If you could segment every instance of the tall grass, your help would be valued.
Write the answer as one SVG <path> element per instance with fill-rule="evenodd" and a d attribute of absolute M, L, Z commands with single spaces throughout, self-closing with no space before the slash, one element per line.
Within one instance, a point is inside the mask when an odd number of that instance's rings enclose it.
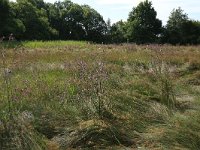
<path fill-rule="evenodd" d="M 30 149 L 34 150 L 41 149 L 78 149 L 82 148 L 105 149 L 113 148 L 114 149 L 125 148 L 136 149 L 142 147 L 149 149 L 159 149 L 155 146 L 170 148 L 170 143 L 177 144 L 184 148 L 197 149 L 198 143 L 198 119 L 194 116 L 194 123 L 191 116 L 198 114 L 197 104 L 193 101 L 193 97 L 197 96 L 199 92 L 195 92 L 190 89 L 194 88 L 198 89 L 198 85 L 191 84 L 187 86 L 184 81 L 188 81 L 189 77 L 193 79 L 197 79 L 199 70 L 198 65 L 198 47 L 180 47 L 151 45 L 147 46 L 127 45 L 90 45 L 85 42 L 63 41 L 51 41 L 47 42 L 37 41 L 28 42 L 21 42 L 21 47 L 15 47 L 13 42 L 8 46 L 4 45 L 2 49 L 1 62 L 0 91 L 1 97 L 0 102 L 0 149 Z M 191 105 L 183 112 L 181 106 L 176 106 L 186 101 Z M 191 97 L 189 103 L 184 94 Z M 193 138 L 186 136 L 191 134 Z M 192 129 L 187 128 L 190 124 Z M 153 138 L 154 135 L 160 135 Z M 177 57 L 173 56 L 177 53 Z M 193 129 L 196 133 L 192 132 Z"/>
<path fill-rule="evenodd" d="M 166 105 L 168 108 L 173 109 L 175 108 L 175 90 L 174 86 L 172 82 L 172 76 L 171 78 L 169 69 L 168 65 L 165 62 L 161 61 L 156 61 L 152 63 L 152 67 L 155 78 L 156 82 L 157 80 L 158 87 L 157 87 L 159 91 L 160 97 L 160 102 Z"/>
<path fill-rule="evenodd" d="M 1 110 L 0 119 L 0 146 L 2 150 L 13 149 L 19 150 L 24 149 L 24 150 L 33 149 L 33 150 L 38 149 L 43 149 L 45 148 L 45 144 L 43 142 L 42 137 L 29 126 L 30 124 L 25 121 L 29 119 L 29 118 L 28 114 L 24 113 L 20 113 L 17 108 L 15 102 L 12 97 L 13 95 L 13 90 L 14 86 L 12 84 L 12 71 L 8 68 L 6 60 L 6 50 L 5 48 L 1 48 L 2 62 L 2 79 L 1 77 L 2 83 L 2 88 L 4 91 L 1 101 L 3 104 L 0 105 Z"/>

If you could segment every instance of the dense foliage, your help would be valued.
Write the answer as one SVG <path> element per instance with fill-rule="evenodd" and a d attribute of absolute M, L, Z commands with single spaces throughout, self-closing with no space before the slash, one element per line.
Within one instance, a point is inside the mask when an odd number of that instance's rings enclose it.
<path fill-rule="evenodd" d="M 187 13 L 186 15 L 180 7 L 177 9 L 175 9 L 172 11 L 166 26 L 165 41 L 172 44 L 180 43 L 181 44 L 188 44 L 186 43 L 192 44 L 196 44 L 200 43 L 200 22 L 191 20 L 189 19 Z"/>
<path fill-rule="evenodd" d="M 55 39 L 70 40 L 86 40 L 98 42 L 103 42 L 104 37 L 106 30 L 106 24 L 102 16 L 98 12 L 86 5 L 81 6 L 70 1 L 66 0 L 62 2 L 55 2 L 54 4 L 46 3 L 42 0 L 17 0 L 17 2 L 8 2 L 8 0 L 3 0 L 0 5 L 1 11 L 0 16 L 1 22 L 1 26 L 0 35 L 7 35 L 13 32 L 17 39 L 26 40 L 51 40 Z M 6 21 L 5 18 L 9 18 Z"/>
<path fill-rule="evenodd" d="M 140 44 L 149 43 L 159 43 L 182 44 L 200 44 L 200 22 L 189 19 L 188 15 L 180 8 L 173 10 L 170 15 L 166 26 L 162 26 L 162 21 L 157 18 L 157 13 L 153 6 L 151 1 L 146 0 L 142 2 L 130 12 L 127 21 L 119 21 L 113 24 L 112 25 L 109 19 L 106 23 L 102 16 L 95 10 L 87 5 L 79 5 L 69 0 L 60 1 L 53 3 L 46 3 L 42 0 L 17 0 L 15 3 L 8 0 L 0 0 L 0 37 L 7 36 L 12 33 L 13 33 L 17 40 L 79 40 L 90 41 L 100 43 L 119 43 L 132 42 Z"/>
<path fill-rule="evenodd" d="M 127 28 L 129 36 L 127 37 L 131 40 L 130 41 L 138 43 L 150 43 L 155 42 L 158 36 L 161 32 L 162 22 L 158 19 L 156 18 L 157 14 L 153 7 L 152 8 L 152 3 L 148 1 L 145 1 L 141 3 L 135 8 L 130 12 L 128 20 L 128 28 Z"/>
<path fill-rule="evenodd" d="M 9 11 L 9 4 L 8 0 L 1 0 L 0 3 L 0 32 L 1 34 L 2 30 L 4 27 L 6 23 Z"/>

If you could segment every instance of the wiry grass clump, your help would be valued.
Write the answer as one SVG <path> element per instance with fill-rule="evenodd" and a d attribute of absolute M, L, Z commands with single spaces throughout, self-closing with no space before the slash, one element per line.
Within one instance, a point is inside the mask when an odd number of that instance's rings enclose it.
<path fill-rule="evenodd" d="M 89 149 L 114 149 L 127 148 L 135 149 L 139 148 L 150 149 L 181 149 L 185 148 L 192 149 L 198 149 L 199 145 L 199 98 L 200 90 L 198 82 L 199 72 L 199 47 L 193 47 L 149 45 L 92 45 L 85 42 L 63 41 L 42 42 L 35 41 L 31 42 L 14 43 L 10 42 L 1 44 L 0 85 L 0 149 L 30 149 L 34 150 L 43 149 L 78 149 L 82 148 Z"/>
<path fill-rule="evenodd" d="M 170 149 L 177 146 L 184 147 L 188 149 L 195 149 L 195 150 L 199 149 L 200 145 L 200 119 L 199 112 L 196 114 L 194 114 L 188 118 L 185 116 L 181 115 L 177 115 L 172 119 L 171 126 L 169 126 L 166 130 L 166 132 L 161 140 L 162 141 L 164 145 Z"/>
<path fill-rule="evenodd" d="M 29 118 L 28 118 L 30 114 L 27 114 L 27 112 L 25 112 L 21 114 L 23 116 L 12 116 L 15 118 L 11 118 L 8 120 L 1 120 L 0 140 L 0 146 L 2 150 L 12 149 L 21 150 L 21 149 L 28 150 L 37 150 L 35 149 L 41 150 L 46 148 L 46 144 L 45 144 L 43 136 L 37 132 L 37 131 L 32 128 L 32 125 L 27 123 Z"/>

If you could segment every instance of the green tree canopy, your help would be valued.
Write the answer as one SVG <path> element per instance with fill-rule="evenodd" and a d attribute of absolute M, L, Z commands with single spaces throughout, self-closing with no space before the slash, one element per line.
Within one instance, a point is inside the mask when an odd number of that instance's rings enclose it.
<path fill-rule="evenodd" d="M 173 10 L 170 15 L 168 21 L 167 20 L 166 31 L 165 36 L 166 42 L 173 44 L 178 44 L 185 43 L 184 41 L 186 40 L 184 36 L 187 36 L 188 33 L 186 33 L 187 31 L 185 30 L 190 30 L 192 23 L 190 22 L 189 21 L 188 15 L 179 7 L 178 9 L 173 9 Z M 189 29 L 186 29 L 187 28 Z"/>
<path fill-rule="evenodd" d="M 152 8 L 152 4 L 150 1 L 146 0 L 146 1 L 139 3 L 139 5 L 130 12 L 128 20 L 128 30 L 127 30 L 130 41 L 138 43 L 148 43 L 155 42 L 157 38 L 157 37 L 161 32 L 162 27 L 162 23 L 159 19 L 155 18 L 157 17 L 157 13 L 153 7 Z"/>
<path fill-rule="evenodd" d="M 182 33 L 181 44 L 200 44 L 200 22 L 191 20 L 188 21 L 183 23 L 182 28 Z"/>
<path fill-rule="evenodd" d="M 128 23 L 124 22 L 122 21 L 123 20 L 119 21 L 113 24 L 111 28 L 111 39 L 112 43 L 122 43 L 127 42 L 126 32 L 127 24 Z"/>
<path fill-rule="evenodd" d="M 66 1 L 60 2 L 60 1 L 53 4 L 47 4 L 47 12 L 49 20 L 50 23 L 52 28 L 56 29 L 59 33 L 59 38 L 63 39 L 82 40 L 87 40 L 96 42 L 100 42 L 103 41 L 105 32 L 106 32 L 106 24 L 101 15 L 96 11 L 87 5 L 85 5 L 81 6 L 72 2 L 68 0 L 64 0 Z"/>
<path fill-rule="evenodd" d="M 56 31 L 50 27 L 50 26 L 46 12 L 44 9 L 39 9 L 35 6 L 37 5 L 32 4 L 32 0 L 30 3 L 29 1 L 31 0 L 17 0 L 16 9 L 16 17 L 21 20 L 24 25 L 26 28 L 26 29 L 23 35 L 23 38 L 27 40 L 32 40 L 36 39 L 38 40 L 51 39 L 51 36 L 57 33 L 56 32 Z"/>
<path fill-rule="evenodd" d="M 130 13 L 127 21 L 119 21 L 111 25 L 110 18 L 106 23 L 102 16 L 94 9 L 87 5 L 79 5 L 69 0 L 58 1 L 53 4 L 51 3 L 47 3 L 43 0 L 17 0 L 14 2 L 7 0 L 0 0 L 0 36 L 7 36 L 12 32 L 17 39 L 26 40 L 53 40 L 57 39 L 62 40 L 85 40 L 99 43 L 103 42 L 106 43 L 116 43 L 133 42 L 141 44 L 158 42 L 176 44 L 200 44 L 200 25 L 199 21 L 190 20 L 181 8 L 175 9 L 171 12 L 166 26 L 162 28 L 162 22 L 157 17 L 157 13 L 153 7 L 151 1 L 147 0 L 142 2 L 136 7 L 134 7 Z"/>
<path fill-rule="evenodd" d="M 9 7 L 10 9 L 9 5 L 9 1 L 7 0 L 0 0 L 0 37 L 2 33 L 3 35 L 4 28 L 6 24 L 7 19 L 9 15 Z"/>
<path fill-rule="evenodd" d="M 86 36 L 86 40 L 98 42 L 103 42 L 104 40 L 104 36 L 106 35 L 107 27 L 107 26 L 103 18 L 98 12 L 87 5 L 84 5 L 82 6 L 84 13 L 83 25 L 85 30 Z"/>
<path fill-rule="evenodd" d="M 11 2 L 10 5 L 9 15 L 8 16 L 6 26 L 4 28 L 4 34 L 6 35 L 10 35 L 8 34 L 13 33 L 15 37 L 20 38 L 22 37 L 26 29 L 22 21 L 18 18 L 17 17 L 16 13 L 17 7 L 16 3 Z"/>
<path fill-rule="evenodd" d="M 171 13 L 169 17 L 169 20 L 167 22 L 167 28 L 172 30 L 176 30 L 180 28 L 181 25 L 189 20 L 188 16 L 180 7 L 177 9 L 173 9 L 173 11 Z"/>

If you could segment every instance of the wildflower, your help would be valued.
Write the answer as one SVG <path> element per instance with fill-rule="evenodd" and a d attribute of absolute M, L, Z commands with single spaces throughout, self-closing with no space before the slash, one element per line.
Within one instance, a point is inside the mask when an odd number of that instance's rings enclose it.
<path fill-rule="evenodd" d="M 5 36 L 4 36 L 0 38 L 0 42 L 4 42 L 3 41 L 5 38 Z"/>
<path fill-rule="evenodd" d="M 13 41 L 15 39 L 13 35 L 13 34 L 12 32 L 9 36 L 9 41 Z"/>
<path fill-rule="evenodd" d="M 4 74 L 5 77 L 10 77 L 12 72 L 10 69 L 6 68 L 5 67 Z"/>

